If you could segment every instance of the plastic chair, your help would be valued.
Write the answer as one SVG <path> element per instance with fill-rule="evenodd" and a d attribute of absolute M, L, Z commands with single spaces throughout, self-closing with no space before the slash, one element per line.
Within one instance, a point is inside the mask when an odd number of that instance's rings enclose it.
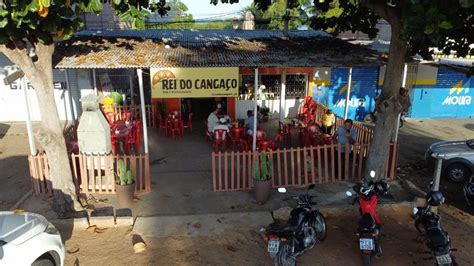
<path fill-rule="evenodd" d="M 171 121 L 171 126 L 169 130 L 169 137 L 173 139 L 175 138 L 175 133 L 182 137 L 182 130 L 181 126 L 180 121 L 179 119 L 175 119 Z"/>
<path fill-rule="evenodd" d="M 274 146 L 273 141 L 269 140 L 264 140 L 259 142 L 257 147 L 259 151 L 266 151 L 273 150 L 274 148 Z"/>
<path fill-rule="evenodd" d="M 161 115 L 156 116 L 158 117 L 158 122 L 159 134 L 161 137 L 161 131 L 164 130 L 167 134 L 168 136 L 168 127 L 166 122 L 161 116 Z"/>
<path fill-rule="evenodd" d="M 291 128 L 283 122 L 279 121 L 279 135 L 280 133 L 283 137 L 283 141 L 284 139 L 285 143 L 289 143 L 291 146 L 292 141 Z"/>
<path fill-rule="evenodd" d="M 132 113 L 130 112 L 122 112 L 122 120 L 129 121 L 133 120 L 132 119 Z"/>
<path fill-rule="evenodd" d="M 238 145 L 242 146 L 242 143 L 243 137 L 245 133 L 245 129 L 243 128 L 232 128 L 230 131 L 230 139 L 232 143 L 232 149 L 235 149 L 235 146 Z"/>
<path fill-rule="evenodd" d="M 227 130 L 222 129 L 218 129 L 213 132 L 214 140 L 213 147 L 215 152 L 217 152 L 220 144 L 221 146 L 222 144 L 223 150 L 225 150 L 227 146 L 226 142 L 227 142 L 226 134 L 227 136 Z"/>
<path fill-rule="evenodd" d="M 192 133 L 192 121 L 193 113 L 189 113 L 188 118 L 188 119 L 184 124 L 184 128 L 188 128 L 191 133 Z"/>
<path fill-rule="evenodd" d="M 280 133 L 275 137 L 274 146 L 275 149 L 280 149 L 284 139 L 284 135 Z"/>
<path fill-rule="evenodd" d="M 136 155 L 140 153 L 141 143 L 141 128 L 140 124 L 136 123 L 135 124 L 132 129 L 131 133 L 127 141 L 127 147 L 126 147 L 128 154 L 133 146 Z"/>
<path fill-rule="evenodd" d="M 117 120 L 115 118 L 116 114 L 112 112 L 109 112 L 105 113 L 105 116 L 110 126 L 111 125 Z"/>

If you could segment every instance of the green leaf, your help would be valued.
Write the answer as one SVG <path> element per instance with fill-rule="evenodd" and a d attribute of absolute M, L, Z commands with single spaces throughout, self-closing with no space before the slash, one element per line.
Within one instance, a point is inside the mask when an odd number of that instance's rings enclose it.
<path fill-rule="evenodd" d="M 453 26 L 451 22 L 447 21 L 442 21 L 439 25 L 439 27 L 443 29 L 448 30 L 452 28 L 453 28 Z"/>
<path fill-rule="evenodd" d="M 4 9 L 0 9 L 0 16 L 3 17 L 7 16 L 9 12 L 8 11 Z"/>
<path fill-rule="evenodd" d="M 135 29 L 145 29 L 145 24 L 144 20 L 140 19 L 136 19 L 135 22 Z"/>
<path fill-rule="evenodd" d="M 0 20 L 0 28 L 5 28 L 5 27 L 8 23 L 8 18 L 2 18 L 4 19 Z"/>
<path fill-rule="evenodd" d="M 38 7 L 38 1 L 36 0 L 32 0 L 28 6 L 27 6 L 29 11 L 34 12 L 38 9 L 39 5 Z"/>
<path fill-rule="evenodd" d="M 119 5 L 121 2 L 121 0 L 113 0 L 113 2 L 115 5 Z"/>
<path fill-rule="evenodd" d="M 49 0 L 41 0 L 44 6 L 46 7 L 50 7 L 51 1 Z"/>
<path fill-rule="evenodd" d="M 431 25 L 427 25 L 424 30 L 424 33 L 428 35 L 432 34 L 435 30 L 433 26 Z"/>
<path fill-rule="evenodd" d="M 101 0 L 91 0 L 92 7 L 91 5 L 92 10 L 95 14 L 99 14 L 102 10 L 103 9 L 103 5 Z"/>

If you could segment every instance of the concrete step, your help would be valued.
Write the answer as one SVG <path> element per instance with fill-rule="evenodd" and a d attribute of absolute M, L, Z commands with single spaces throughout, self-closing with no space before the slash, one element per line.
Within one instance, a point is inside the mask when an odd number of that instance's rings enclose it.
<path fill-rule="evenodd" d="M 244 230 L 257 230 L 274 222 L 271 213 L 266 211 L 257 211 L 255 212 L 226 213 L 220 214 L 186 215 L 170 216 L 161 216 L 137 217 L 133 229 L 133 231 L 143 236 L 162 238 L 173 236 L 206 236 L 222 234 L 229 230 L 235 231 Z"/>

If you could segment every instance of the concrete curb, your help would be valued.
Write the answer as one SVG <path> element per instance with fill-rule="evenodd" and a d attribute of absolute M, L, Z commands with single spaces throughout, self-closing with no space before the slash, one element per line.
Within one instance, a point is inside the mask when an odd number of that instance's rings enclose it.
<path fill-rule="evenodd" d="M 13 205 L 10 209 L 12 211 L 16 209 L 27 199 L 32 195 L 32 191 L 31 190 L 28 192 Z"/>
<path fill-rule="evenodd" d="M 412 182 L 408 180 L 398 177 L 397 178 L 397 179 L 400 183 L 404 189 L 414 196 L 417 197 L 423 197 L 423 199 L 426 195 L 426 192 L 425 192 L 417 186 Z"/>

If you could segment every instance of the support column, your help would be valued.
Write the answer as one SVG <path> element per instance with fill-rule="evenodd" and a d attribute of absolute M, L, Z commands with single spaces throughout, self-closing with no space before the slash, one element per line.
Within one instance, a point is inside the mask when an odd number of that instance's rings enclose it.
<path fill-rule="evenodd" d="M 71 93 L 71 91 L 68 74 L 67 69 L 65 69 L 64 72 L 65 72 L 66 86 L 69 97 L 69 102 L 71 114 L 72 121 L 75 123 L 77 116 L 77 114 L 74 105 Z"/>
<path fill-rule="evenodd" d="M 254 115 L 253 113 L 254 118 L 253 143 L 252 148 L 254 152 L 256 149 L 256 141 L 257 123 L 257 106 L 258 88 L 258 68 L 255 68 L 254 79 Z"/>
<path fill-rule="evenodd" d="M 29 143 L 31 155 L 35 155 L 37 154 L 37 150 L 35 144 L 33 134 L 31 120 L 30 112 L 29 103 L 27 92 L 28 85 L 27 84 L 26 77 L 24 76 L 21 81 L 24 93 L 25 102 L 26 108 L 26 123 Z"/>
<path fill-rule="evenodd" d="M 348 115 L 348 111 L 349 105 L 350 97 L 352 82 L 352 66 L 349 70 L 349 74 L 346 97 L 344 108 L 344 119 L 347 119 Z"/>
<path fill-rule="evenodd" d="M 397 117 L 397 119 L 395 125 L 394 133 L 393 135 L 392 142 L 397 142 L 399 133 L 400 123 L 401 113 L 399 113 Z M 404 69 L 402 83 L 402 87 L 405 88 L 406 84 L 408 68 L 408 66 L 405 62 Z"/>
<path fill-rule="evenodd" d="M 283 69 L 283 71 L 281 77 L 281 82 L 280 101 L 279 120 L 282 121 L 285 119 L 286 109 L 286 69 Z"/>
<path fill-rule="evenodd" d="M 144 146 L 145 154 L 148 154 L 148 139 L 147 124 L 147 120 L 145 108 L 144 90 L 143 87 L 143 73 L 142 69 L 137 69 L 137 73 L 139 82 L 139 85 L 140 101 L 142 116 L 143 130 L 144 142 Z"/>
<path fill-rule="evenodd" d="M 134 103 L 134 99 L 133 94 L 134 94 L 133 87 L 133 79 L 131 75 L 129 75 L 129 85 L 130 93 L 131 101 L 131 105 L 135 104 Z"/>
<path fill-rule="evenodd" d="M 94 69 L 92 69 L 93 79 L 94 94 L 97 96 L 98 95 L 97 90 L 96 74 L 96 70 Z"/>

